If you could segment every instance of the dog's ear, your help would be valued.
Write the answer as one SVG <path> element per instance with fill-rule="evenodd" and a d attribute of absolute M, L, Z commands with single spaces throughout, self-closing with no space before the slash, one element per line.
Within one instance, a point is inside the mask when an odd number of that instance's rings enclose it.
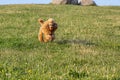
<path fill-rule="evenodd" d="M 42 25 L 44 22 L 44 20 L 40 19 L 38 19 L 38 22 Z"/>

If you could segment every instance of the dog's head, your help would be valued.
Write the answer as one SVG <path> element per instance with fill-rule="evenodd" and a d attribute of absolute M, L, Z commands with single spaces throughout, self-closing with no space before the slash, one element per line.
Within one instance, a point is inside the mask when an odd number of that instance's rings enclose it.
<path fill-rule="evenodd" d="M 57 22 L 56 24 L 53 18 L 49 18 L 47 21 L 41 20 L 43 19 L 38 19 L 38 23 L 39 22 L 41 26 L 49 28 L 50 31 L 55 31 L 57 28 Z"/>

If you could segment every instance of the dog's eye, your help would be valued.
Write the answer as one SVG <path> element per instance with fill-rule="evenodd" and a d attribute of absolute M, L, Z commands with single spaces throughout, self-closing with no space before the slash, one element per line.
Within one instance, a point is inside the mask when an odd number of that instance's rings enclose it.
<path fill-rule="evenodd" d="M 54 26 L 54 24 L 49 24 L 49 26 Z"/>
<path fill-rule="evenodd" d="M 54 24 L 51 25 L 54 26 Z"/>
<path fill-rule="evenodd" d="M 57 25 L 54 23 L 48 23 L 50 24 L 48 25 L 53 27 Z"/>

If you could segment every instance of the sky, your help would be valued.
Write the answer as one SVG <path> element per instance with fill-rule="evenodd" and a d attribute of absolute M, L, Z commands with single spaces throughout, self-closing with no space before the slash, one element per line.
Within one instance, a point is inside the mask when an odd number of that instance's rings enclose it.
<path fill-rule="evenodd" d="M 0 0 L 0 5 L 13 4 L 47 4 L 51 2 L 53 0 Z M 98 6 L 120 6 L 120 0 L 94 0 Z"/>

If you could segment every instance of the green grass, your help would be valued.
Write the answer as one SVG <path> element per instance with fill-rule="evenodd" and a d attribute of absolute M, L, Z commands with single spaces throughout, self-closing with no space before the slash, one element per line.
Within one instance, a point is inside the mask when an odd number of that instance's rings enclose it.
<path fill-rule="evenodd" d="M 5 5 L 0 6 L 0 80 L 120 80 L 120 7 L 116 6 L 101 7 L 89 6 L 85 7 L 69 5 Z M 56 32 L 56 38 L 54 42 L 44 43 L 39 42 L 37 37 L 39 29 L 38 18 L 47 19 L 51 17 L 54 18 L 58 24 L 59 28 Z"/>

